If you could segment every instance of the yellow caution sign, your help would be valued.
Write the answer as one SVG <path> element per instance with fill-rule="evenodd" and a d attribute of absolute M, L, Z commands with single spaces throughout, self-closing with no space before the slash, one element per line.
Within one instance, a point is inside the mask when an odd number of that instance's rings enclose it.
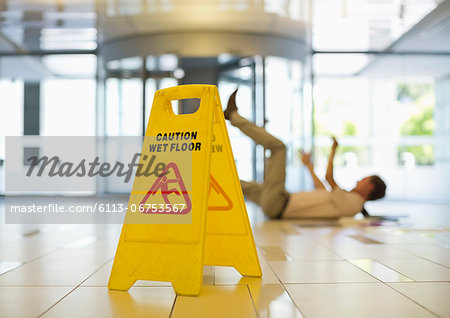
<path fill-rule="evenodd" d="M 217 88 L 212 85 L 185 85 L 156 91 L 140 159 L 141 168 L 149 157 L 159 162 L 153 173 L 136 175 L 115 257 L 108 288 L 115 290 L 127 290 L 138 280 L 169 281 L 178 295 L 198 295 L 202 284 L 203 265 L 235 267 L 242 275 L 258 277 L 262 275 L 230 144 Z M 196 97 L 201 100 L 199 110 L 192 114 L 175 115 L 170 101 Z"/>

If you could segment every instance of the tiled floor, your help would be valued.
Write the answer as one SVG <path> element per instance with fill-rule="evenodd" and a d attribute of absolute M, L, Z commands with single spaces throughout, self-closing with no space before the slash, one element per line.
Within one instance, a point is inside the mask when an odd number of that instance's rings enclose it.
<path fill-rule="evenodd" d="M 121 226 L 111 225 L 0 225 L 0 317 L 210 317 L 280 317 L 284 318 L 313 317 L 450 317 L 450 206 L 396 202 L 380 202 L 370 207 L 377 214 L 407 215 L 400 223 L 370 224 L 367 220 L 347 219 L 325 223 L 310 221 L 265 221 L 258 209 L 249 204 L 249 212 L 263 272 L 263 278 L 242 277 L 234 268 L 205 266 L 202 291 L 199 297 L 176 296 L 170 283 L 139 281 L 127 292 L 109 291 L 106 287 Z M 4 210 L 4 204 L 0 198 L 0 208 Z"/>

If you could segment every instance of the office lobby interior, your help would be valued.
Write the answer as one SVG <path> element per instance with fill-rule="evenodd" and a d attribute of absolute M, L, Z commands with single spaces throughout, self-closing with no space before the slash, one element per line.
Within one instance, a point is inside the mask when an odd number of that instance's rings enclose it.
<path fill-rule="evenodd" d="M 305 318 L 338 317 L 450 317 L 450 0 L 0 0 L 0 317 L 231 317 Z M 172 132 L 185 131 L 180 139 L 204 143 L 212 149 L 198 146 L 207 159 L 226 153 L 229 138 L 232 158 L 223 166 L 197 163 L 196 145 L 181 160 L 184 166 L 209 174 L 193 174 L 180 193 L 189 193 L 194 204 L 187 223 L 174 225 L 182 233 L 188 226 L 199 225 L 199 259 L 172 254 L 193 242 L 170 238 L 170 224 L 142 225 L 144 236 L 156 229 L 157 250 L 162 252 L 161 264 L 170 265 L 157 276 L 158 266 L 145 262 L 150 258 L 138 252 L 114 259 L 120 245 L 144 246 L 152 240 L 134 238 L 125 229 L 122 213 L 91 217 L 79 212 L 93 208 L 106 212 L 135 208 L 133 196 L 138 177 L 90 175 L 64 177 L 41 175 L 24 175 L 33 170 L 26 158 L 45 155 L 47 151 L 63 151 L 54 167 L 90 157 L 126 165 L 146 142 L 160 142 L 163 135 L 142 139 L 165 129 Z M 339 143 L 334 160 L 334 181 L 348 192 L 365 176 L 379 175 L 387 185 L 384 198 L 364 203 L 364 211 L 351 216 L 268 218 L 259 205 L 241 195 L 238 179 L 263 183 L 268 177 L 270 152 L 214 112 L 207 138 L 202 135 L 206 122 L 199 120 L 178 130 L 175 119 L 160 119 L 158 96 L 169 96 L 172 87 L 195 84 L 216 85 L 222 108 L 226 109 L 230 95 L 238 88 L 236 98 L 239 114 L 280 140 L 286 147 L 285 189 L 289 194 L 314 191 L 314 181 L 299 153 L 310 153 L 315 172 L 327 190 L 332 191 L 326 177 L 333 135 Z M 216 225 L 236 232 L 244 225 L 246 241 L 253 247 L 243 256 L 237 252 L 243 245 L 230 246 L 232 263 L 210 261 L 225 252 L 211 248 L 211 237 L 223 235 L 209 223 L 227 219 L 226 213 L 241 213 L 230 223 Z M 166 108 L 172 117 L 197 118 L 210 105 L 196 95 L 176 95 Z M 200 268 L 201 288 L 196 296 L 178 292 L 171 278 L 196 276 L 193 272 L 183 271 L 183 264 Z M 119 271 L 138 280 L 128 290 L 107 287 L 112 276 Z M 231 265 L 247 261 L 254 254 L 263 275 L 245 275 Z M 54 213 L 29 213 L 36 205 L 79 209 L 66 218 Z M 221 195 L 228 208 L 211 208 L 206 196 Z M 223 149 L 213 145 L 218 143 L 220 124 L 227 129 Z M 209 191 L 196 191 L 199 182 L 208 182 Z M 122 265 L 137 262 L 134 270 L 123 270 Z M 219 177 L 236 178 L 226 187 Z M 205 198 L 202 210 L 196 206 L 199 196 Z M 211 105 L 220 105 L 211 97 Z"/>

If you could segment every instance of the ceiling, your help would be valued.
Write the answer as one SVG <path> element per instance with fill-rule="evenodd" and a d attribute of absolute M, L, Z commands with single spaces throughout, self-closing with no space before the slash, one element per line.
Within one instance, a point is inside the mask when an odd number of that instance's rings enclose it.
<path fill-rule="evenodd" d="M 381 54 L 372 59 L 358 74 L 368 76 L 382 77 L 391 76 L 414 76 L 418 77 L 423 76 L 427 76 L 435 78 L 443 78 L 450 75 L 450 1 L 446 1 L 441 4 L 404 34 L 385 49 L 382 52 L 387 54 Z M 415 54 L 402 54 L 410 52 Z"/>
<path fill-rule="evenodd" d="M 347 73 L 338 60 L 317 65 L 319 70 L 318 75 L 324 75 L 328 73 L 349 75 L 346 73 L 376 76 L 396 69 L 403 74 L 415 73 L 442 76 L 447 65 L 447 55 L 450 51 L 450 0 L 292 0 L 288 1 L 276 0 L 167 0 L 163 1 L 155 0 L 0 0 L 0 57 L 0 76 L 5 77 L 40 77 L 56 74 L 48 58 L 45 64 L 39 55 L 48 53 L 59 54 L 75 53 L 96 54 L 103 47 L 116 40 L 144 34 L 193 33 L 201 31 L 255 34 L 288 39 L 305 43 L 308 47 L 321 52 L 351 51 L 372 52 L 439 52 L 440 57 L 412 56 L 405 59 L 398 56 L 371 56 Z M 83 74 L 91 77 L 91 70 Z M 230 46 L 229 53 L 237 50 Z M 17 54 L 29 54 L 25 58 Z"/>

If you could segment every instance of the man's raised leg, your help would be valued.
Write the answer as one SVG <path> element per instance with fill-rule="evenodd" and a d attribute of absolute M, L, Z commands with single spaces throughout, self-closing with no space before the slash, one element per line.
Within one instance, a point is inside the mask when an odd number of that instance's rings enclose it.
<path fill-rule="evenodd" d="M 284 186 L 285 180 L 286 158 L 286 148 L 283 142 L 271 135 L 262 128 L 249 121 L 238 114 L 235 102 L 236 90 L 230 97 L 227 108 L 225 111 L 226 118 L 230 120 L 231 124 L 239 129 L 246 135 L 265 148 L 271 150 L 271 155 L 267 162 L 264 181 L 260 197 L 259 203 L 265 214 L 271 217 L 278 217 L 282 212 L 286 204 L 289 195 Z"/>

